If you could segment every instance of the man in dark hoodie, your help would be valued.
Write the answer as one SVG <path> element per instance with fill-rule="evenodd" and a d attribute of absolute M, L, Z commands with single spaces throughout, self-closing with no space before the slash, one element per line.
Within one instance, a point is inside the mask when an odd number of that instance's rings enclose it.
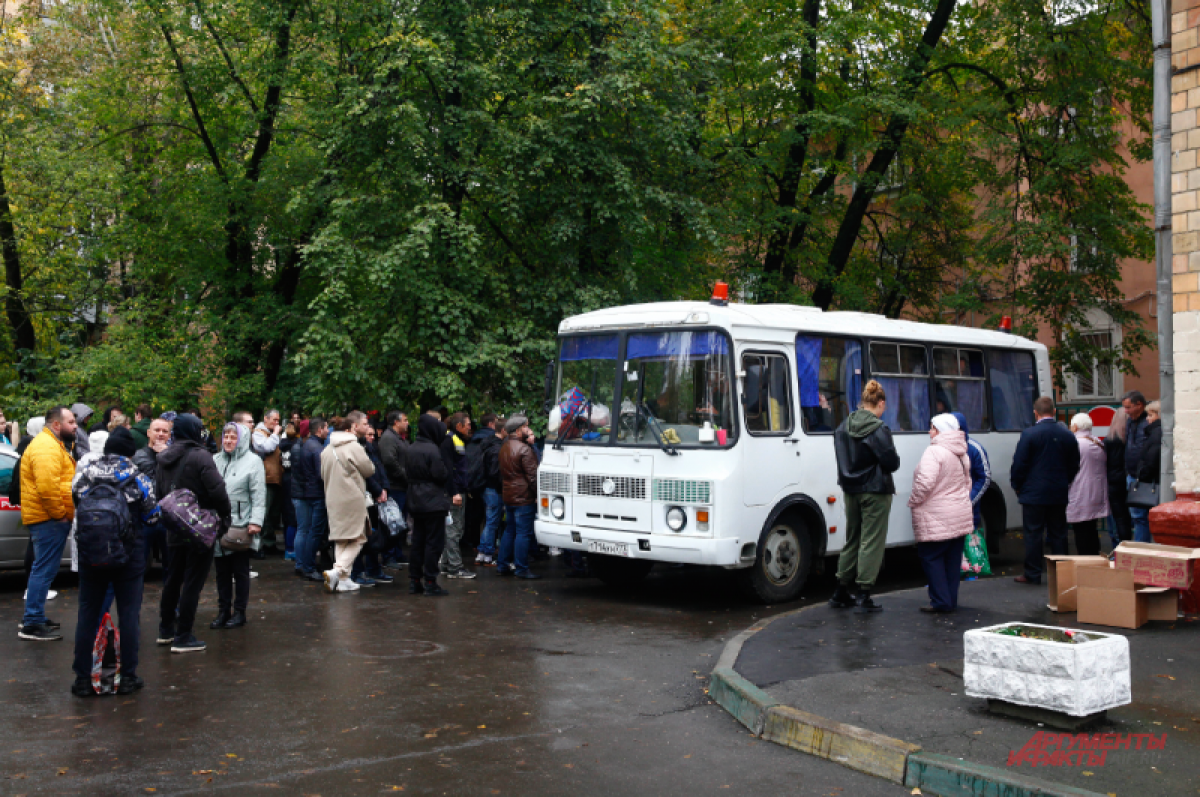
<path fill-rule="evenodd" d="M 224 483 L 211 454 L 202 444 L 202 425 L 200 419 L 190 413 L 175 417 L 173 429 L 174 443 L 157 456 L 157 474 L 155 482 L 162 499 L 177 489 L 190 489 L 195 496 L 200 508 L 214 511 L 220 517 L 223 529 L 227 529 L 231 520 L 231 507 Z M 213 550 L 169 532 L 168 543 L 171 548 L 168 571 L 163 588 L 160 609 L 160 625 L 157 641 L 158 645 L 170 645 L 173 653 L 203 651 L 207 645 L 195 638 L 192 632 L 199 598 L 213 561 Z"/>
<path fill-rule="evenodd" d="M 886 545 L 888 516 L 895 491 L 892 475 L 899 467 L 900 461 L 889 430 L 882 420 L 886 407 L 886 398 L 882 386 L 872 379 L 864 388 L 860 408 L 851 414 L 835 431 L 834 438 L 839 484 L 843 489 L 847 522 L 846 539 L 840 555 L 837 572 L 838 586 L 829 603 L 832 608 L 848 608 L 857 605 L 859 611 L 878 611 L 882 609 L 870 596 L 881 566 Z M 850 593 L 850 586 L 857 583 L 859 592 L 857 597 Z"/>

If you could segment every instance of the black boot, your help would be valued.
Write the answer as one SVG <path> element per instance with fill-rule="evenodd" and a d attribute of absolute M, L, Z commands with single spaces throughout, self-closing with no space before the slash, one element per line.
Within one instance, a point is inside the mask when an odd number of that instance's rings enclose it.
<path fill-rule="evenodd" d="M 226 629 L 240 628 L 246 625 L 246 617 L 244 611 L 234 611 L 229 620 L 224 624 Z"/>
<path fill-rule="evenodd" d="M 883 610 L 882 606 L 874 602 L 871 597 L 869 591 L 863 591 L 859 596 L 858 605 L 855 610 L 856 613 L 863 613 L 878 612 Z"/>
<path fill-rule="evenodd" d="M 432 597 L 449 595 L 449 592 L 440 587 L 435 579 L 426 579 L 424 586 L 424 595 Z"/>
<path fill-rule="evenodd" d="M 847 585 L 839 584 L 835 592 L 828 602 L 830 607 L 836 609 L 851 608 L 857 605 L 855 598 L 850 592 Z"/>
<path fill-rule="evenodd" d="M 424 590 L 420 579 L 410 579 L 409 594 L 412 595 L 424 594 Z"/>
<path fill-rule="evenodd" d="M 226 609 L 220 609 L 219 613 L 215 620 L 210 625 L 210 629 L 214 629 L 214 630 L 226 628 L 230 617 L 230 612 Z"/>

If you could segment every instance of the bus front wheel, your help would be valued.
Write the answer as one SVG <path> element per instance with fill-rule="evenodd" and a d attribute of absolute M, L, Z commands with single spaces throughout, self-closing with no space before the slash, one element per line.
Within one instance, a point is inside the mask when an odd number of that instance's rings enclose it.
<path fill-rule="evenodd" d="M 618 588 L 628 588 L 635 585 L 645 578 L 653 567 L 653 562 L 644 560 L 623 558 L 597 554 L 591 554 L 587 557 L 592 575 L 599 579 L 608 586 Z"/>
<path fill-rule="evenodd" d="M 796 517 L 785 517 L 774 522 L 760 537 L 754 566 L 737 572 L 743 589 L 751 598 L 766 604 L 782 603 L 793 600 L 799 596 L 811 569 L 813 560 L 813 550 L 812 541 L 803 523 Z"/>

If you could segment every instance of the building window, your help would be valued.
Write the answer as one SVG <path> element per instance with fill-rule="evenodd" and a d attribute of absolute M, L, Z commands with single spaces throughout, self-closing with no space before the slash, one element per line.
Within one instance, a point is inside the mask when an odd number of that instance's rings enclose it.
<path fill-rule="evenodd" d="M 1114 399 L 1116 394 L 1113 365 L 1109 363 L 1102 363 L 1094 359 L 1089 370 L 1074 374 L 1075 398 L 1106 399 Z M 1109 331 L 1098 331 L 1083 334 L 1083 337 L 1090 345 L 1102 350 L 1110 350 L 1114 347 L 1113 333 Z"/>

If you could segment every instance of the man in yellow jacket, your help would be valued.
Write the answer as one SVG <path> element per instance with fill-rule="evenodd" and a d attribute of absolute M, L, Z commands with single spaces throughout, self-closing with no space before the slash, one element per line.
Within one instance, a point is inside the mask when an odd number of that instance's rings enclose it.
<path fill-rule="evenodd" d="M 75 439 L 77 427 L 75 416 L 69 408 L 58 406 L 48 411 L 44 428 L 27 447 L 20 462 L 22 523 L 29 529 L 34 548 L 34 563 L 29 577 L 23 622 L 19 630 L 19 638 L 32 641 L 53 641 L 62 639 L 58 623 L 48 620 L 45 614 L 46 599 L 50 586 L 58 572 L 74 513 L 71 485 L 75 470 L 75 461 L 68 450 Z"/>

